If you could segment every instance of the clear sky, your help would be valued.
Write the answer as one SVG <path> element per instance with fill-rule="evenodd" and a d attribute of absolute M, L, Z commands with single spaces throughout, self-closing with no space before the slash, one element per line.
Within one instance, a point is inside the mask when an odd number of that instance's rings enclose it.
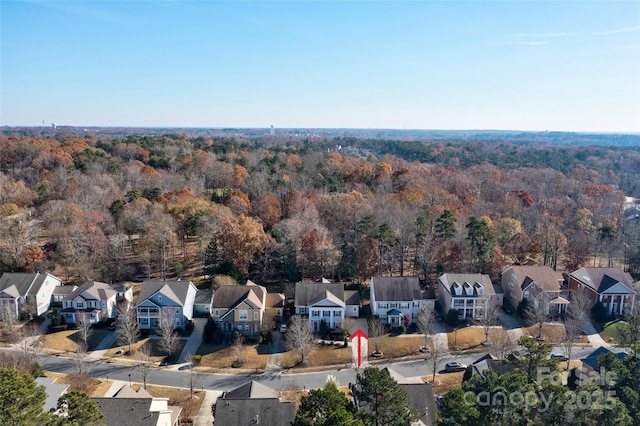
<path fill-rule="evenodd" d="M 256 1 L 0 1 L 1 27 L 1 96 L 0 125 L 50 125 L 184 127 L 314 127 L 438 129 L 472 129 L 640 132 L 640 1 L 465 1 Z"/>

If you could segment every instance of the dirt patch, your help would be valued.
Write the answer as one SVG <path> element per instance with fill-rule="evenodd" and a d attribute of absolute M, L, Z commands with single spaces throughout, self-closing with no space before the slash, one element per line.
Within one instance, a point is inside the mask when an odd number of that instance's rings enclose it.
<path fill-rule="evenodd" d="M 452 389 L 461 387 L 464 372 L 455 372 L 457 373 L 437 374 L 436 375 L 435 383 L 433 385 L 433 390 L 435 394 L 439 394 L 443 395 Z M 433 378 L 432 374 L 427 376 L 423 376 L 422 379 L 425 382 L 431 383 Z"/>
<path fill-rule="evenodd" d="M 195 353 L 203 356 L 199 366 L 205 367 L 220 368 L 231 368 L 233 363 L 238 357 L 235 352 L 234 348 L 230 345 L 220 345 L 202 344 Z M 244 345 L 241 356 L 244 360 L 243 369 L 264 369 L 266 365 L 268 354 L 260 350 L 259 345 Z"/>

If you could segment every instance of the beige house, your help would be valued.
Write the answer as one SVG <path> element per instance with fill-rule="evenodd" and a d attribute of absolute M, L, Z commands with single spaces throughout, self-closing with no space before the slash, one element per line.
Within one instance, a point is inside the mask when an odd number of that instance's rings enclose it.
<path fill-rule="evenodd" d="M 212 306 L 213 319 L 221 330 L 228 332 L 236 330 L 243 334 L 253 336 L 260 334 L 264 319 L 268 318 L 272 321 L 282 320 L 284 305 L 284 295 L 279 293 L 268 293 L 265 287 L 256 284 L 248 280 L 245 285 L 229 286 L 222 286 L 215 291 Z"/>
<path fill-rule="evenodd" d="M 439 302 L 445 316 L 451 309 L 456 309 L 458 312 L 459 319 L 477 319 L 486 318 L 488 304 L 500 304 L 500 298 L 496 293 L 489 276 L 485 274 L 444 274 L 438 279 L 439 285 Z"/>
<path fill-rule="evenodd" d="M 568 291 L 562 289 L 562 284 L 564 280 L 562 273 L 555 271 L 550 267 L 546 266 L 511 266 L 501 274 L 501 284 L 504 295 L 504 304 L 515 311 L 522 300 L 536 297 L 541 292 L 546 293 L 549 299 L 549 314 L 554 315 L 561 315 L 565 313 L 569 302 L 565 296 Z"/>

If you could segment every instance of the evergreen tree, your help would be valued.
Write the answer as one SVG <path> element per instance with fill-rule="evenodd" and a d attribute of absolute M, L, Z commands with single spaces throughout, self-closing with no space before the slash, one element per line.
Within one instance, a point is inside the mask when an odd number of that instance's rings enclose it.
<path fill-rule="evenodd" d="M 356 418 L 356 411 L 355 407 L 338 388 L 335 382 L 329 382 L 324 389 L 315 389 L 310 391 L 308 395 L 303 397 L 296 415 L 294 426 L 359 426 L 363 425 L 362 421 Z"/>
<path fill-rule="evenodd" d="M 435 225 L 435 237 L 441 240 L 446 241 L 451 240 L 455 236 L 456 230 L 456 220 L 451 210 L 446 209 L 436 220 Z"/>
<path fill-rule="evenodd" d="M 37 385 L 33 377 L 27 374 L 22 374 L 13 369 L 0 368 L 0 424 L 7 425 L 38 424 L 45 424 L 49 419 L 49 414 L 45 413 L 43 409 L 46 398 L 45 387 Z"/>
<path fill-rule="evenodd" d="M 362 373 L 357 374 L 357 383 L 354 388 L 353 395 L 358 407 L 359 416 L 366 425 L 386 426 L 408 425 L 420 418 L 418 412 L 410 406 L 407 394 L 400 388 L 398 384 L 390 375 L 388 371 L 372 367 L 366 367 Z"/>
<path fill-rule="evenodd" d="M 67 416 L 62 424 L 73 426 L 87 426 L 101 425 L 104 415 L 100 410 L 97 403 L 85 393 L 79 391 L 73 390 L 59 397 L 58 404 L 58 409 L 62 411 L 66 411 Z"/>

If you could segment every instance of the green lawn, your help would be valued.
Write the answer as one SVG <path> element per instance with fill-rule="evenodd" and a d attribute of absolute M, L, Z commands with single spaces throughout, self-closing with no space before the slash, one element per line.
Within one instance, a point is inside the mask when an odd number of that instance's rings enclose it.
<path fill-rule="evenodd" d="M 627 327 L 627 323 L 624 321 L 612 321 L 604 324 L 596 324 L 597 329 L 602 338 L 607 342 L 610 342 L 610 339 L 614 339 L 610 343 L 620 344 L 622 339 L 621 338 L 621 330 L 623 330 Z"/>

